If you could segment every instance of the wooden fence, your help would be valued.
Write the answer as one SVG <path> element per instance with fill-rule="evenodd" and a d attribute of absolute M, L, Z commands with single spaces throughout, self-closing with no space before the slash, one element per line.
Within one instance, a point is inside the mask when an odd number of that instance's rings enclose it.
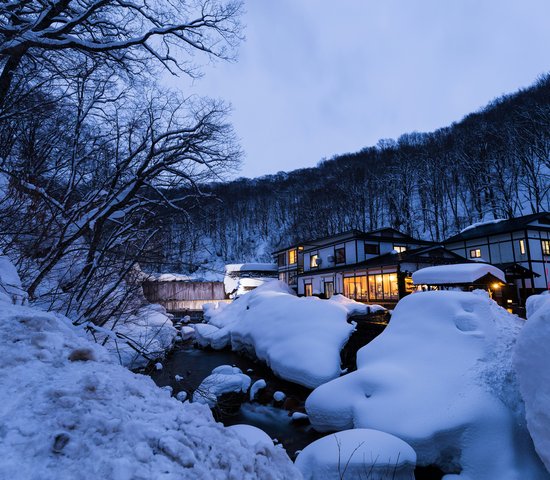
<path fill-rule="evenodd" d="M 205 303 L 230 302 L 226 297 L 223 282 L 200 282 L 178 281 L 148 281 L 143 283 L 143 289 L 146 299 L 152 303 L 157 303 L 163 305 L 169 312 L 179 314 L 196 311 L 200 311 Z"/>

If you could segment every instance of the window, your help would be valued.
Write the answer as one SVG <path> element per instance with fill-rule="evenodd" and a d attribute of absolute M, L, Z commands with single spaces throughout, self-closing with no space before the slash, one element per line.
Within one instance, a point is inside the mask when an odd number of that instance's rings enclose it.
<path fill-rule="evenodd" d="M 542 252 L 544 256 L 550 256 L 550 240 L 542 240 L 541 243 L 542 248 Z"/>
<path fill-rule="evenodd" d="M 364 274 L 363 276 L 347 277 L 344 278 L 344 295 L 351 299 L 368 301 L 367 286 L 367 278 Z"/>
<path fill-rule="evenodd" d="M 369 300 L 398 300 L 399 296 L 397 277 L 397 273 L 391 273 L 387 274 L 383 274 L 369 275 L 368 278 Z"/>
<path fill-rule="evenodd" d="M 365 251 L 365 255 L 379 255 L 379 244 L 373 244 L 365 243 L 364 247 Z"/>
<path fill-rule="evenodd" d="M 521 255 L 525 255 L 526 253 L 525 242 L 526 241 L 522 239 L 520 240 L 519 241 L 519 246 Z"/>
<path fill-rule="evenodd" d="M 407 247 L 402 245 L 394 245 L 394 250 L 398 252 L 398 253 L 402 253 L 406 251 L 407 249 Z"/>
<path fill-rule="evenodd" d="M 471 249 L 470 252 L 470 258 L 481 258 L 481 249 Z"/>
<path fill-rule="evenodd" d="M 291 249 L 293 250 L 289 250 L 288 254 L 289 260 L 289 265 L 293 265 L 297 263 L 297 250 L 295 249 Z"/>
<path fill-rule="evenodd" d="M 312 285 L 311 283 L 307 283 L 304 285 L 305 291 L 305 296 L 313 296 L 313 290 Z"/>
<path fill-rule="evenodd" d="M 288 285 L 296 285 L 297 283 L 297 276 L 296 272 L 288 272 Z"/>
<path fill-rule="evenodd" d="M 281 267 L 286 265 L 286 255 L 283 253 L 279 254 L 278 255 L 278 266 Z"/>
<path fill-rule="evenodd" d="M 345 255 L 345 248 L 343 247 L 341 248 L 336 248 L 335 251 L 335 263 L 338 264 L 345 263 L 346 260 Z"/>
<path fill-rule="evenodd" d="M 319 266 L 319 262 L 320 263 L 318 254 L 312 254 L 310 257 L 310 268 L 316 268 Z"/>

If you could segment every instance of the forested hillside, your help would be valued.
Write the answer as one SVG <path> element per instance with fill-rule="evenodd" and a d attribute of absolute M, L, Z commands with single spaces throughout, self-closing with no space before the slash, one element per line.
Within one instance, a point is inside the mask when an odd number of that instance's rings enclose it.
<path fill-rule="evenodd" d="M 550 125 L 550 77 L 545 76 L 530 88 L 496 99 L 484 108 L 445 128 L 429 133 L 408 133 L 395 140 L 381 140 L 376 146 L 321 161 L 316 167 L 252 179 L 240 179 L 227 183 L 210 184 L 202 189 L 213 198 L 187 210 L 186 216 L 165 210 L 166 230 L 163 241 L 166 268 L 194 270 L 198 264 L 220 265 L 224 262 L 269 259 L 271 250 L 295 241 L 326 235 L 353 228 L 367 230 L 390 226 L 410 234 L 432 240 L 440 240 L 479 220 L 510 217 L 549 209 Z"/>

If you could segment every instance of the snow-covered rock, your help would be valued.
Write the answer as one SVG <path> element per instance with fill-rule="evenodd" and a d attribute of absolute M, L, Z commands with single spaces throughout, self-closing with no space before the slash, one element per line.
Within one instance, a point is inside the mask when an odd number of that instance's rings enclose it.
<path fill-rule="evenodd" d="M 267 385 L 264 379 L 260 379 L 255 382 L 252 385 L 250 389 L 250 400 L 253 401 L 260 390 L 265 388 Z"/>
<path fill-rule="evenodd" d="M 550 471 L 550 352 L 550 294 L 530 296 L 527 301 L 527 321 L 519 336 L 514 355 L 514 362 L 520 386 L 520 391 L 525 403 L 527 425 L 537 452 L 545 464 L 546 468 Z"/>
<path fill-rule="evenodd" d="M 277 391 L 273 393 L 273 399 L 277 402 L 281 402 L 285 400 L 286 396 L 285 392 Z"/>
<path fill-rule="evenodd" d="M 242 438 L 214 421 L 206 405 L 181 403 L 156 386 L 150 378 L 134 374 L 113 361 L 109 353 L 100 345 L 90 342 L 83 331 L 76 328 L 64 317 L 2 302 L 0 306 L 0 443 L 2 451 L 0 462 L 0 478 L 53 480 L 78 478 L 84 480 L 161 479 L 274 479 L 301 478 L 282 449 L 264 445 L 260 448 L 252 447 Z"/>
<path fill-rule="evenodd" d="M 230 342 L 230 332 L 228 329 L 220 328 L 210 324 L 196 324 L 194 329 L 195 331 L 195 341 L 202 347 L 210 347 L 216 350 L 220 350 L 229 346 Z"/>
<path fill-rule="evenodd" d="M 297 298 L 285 283 L 273 281 L 239 298 L 233 302 L 220 308 L 209 307 L 205 308 L 205 318 L 209 325 L 197 329 L 196 336 L 198 342 L 208 342 L 214 349 L 224 344 L 225 339 L 229 339 L 233 350 L 250 352 L 268 364 L 275 374 L 287 380 L 312 388 L 340 376 L 340 351 L 347 341 L 354 328 L 346 322 L 350 307 L 336 302 L 314 298 Z"/>
<path fill-rule="evenodd" d="M 343 306 L 347 310 L 350 315 L 357 314 L 365 315 L 367 314 L 386 310 L 385 308 L 379 305 L 375 304 L 367 304 L 358 302 L 343 295 L 338 294 L 331 297 L 328 301 L 336 303 Z"/>
<path fill-rule="evenodd" d="M 387 432 L 404 440 L 416 450 L 419 464 L 436 464 L 448 472 L 461 472 L 457 478 L 482 480 L 533 479 L 549 478 L 535 453 L 525 425 L 522 403 L 515 378 L 511 360 L 516 338 L 523 322 L 502 309 L 483 292 L 462 292 L 437 291 L 404 297 L 394 310 L 391 321 L 383 333 L 357 353 L 358 370 L 317 388 L 306 401 L 306 409 L 313 427 L 319 430 L 343 430 L 353 428 L 370 428 Z"/>
<path fill-rule="evenodd" d="M 227 393 L 246 393 L 250 387 L 251 381 L 250 377 L 242 373 L 239 368 L 226 365 L 222 365 L 214 369 L 211 374 L 203 380 L 193 394 L 193 402 L 206 404 L 211 407 L 215 406 L 220 396 Z"/>
<path fill-rule="evenodd" d="M 189 326 L 182 326 L 180 330 L 180 335 L 182 339 L 183 340 L 187 340 L 194 337 L 195 333 L 195 329 L 193 327 Z"/>
<path fill-rule="evenodd" d="M 396 480 L 414 480 L 414 471 L 416 463 L 416 454 L 410 445 L 394 436 L 383 432 L 369 429 L 353 429 L 326 436 L 307 446 L 298 456 L 295 462 L 305 480 L 343 479 Z"/>
<path fill-rule="evenodd" d="M 244 440 L 249 446 L 259 448 L 267 448 L 269 449 L 273 447 L 273 442 L 269 435 L 262 430 L 256 427 L 249 425 L 243 424 L 239 424 L 228 427 L 228 430 L 230 430 Z"/>

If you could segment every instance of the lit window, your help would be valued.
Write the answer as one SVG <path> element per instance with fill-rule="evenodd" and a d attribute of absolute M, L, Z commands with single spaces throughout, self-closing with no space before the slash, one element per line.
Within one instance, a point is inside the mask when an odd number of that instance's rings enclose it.
<path fill-rule="evenodd" d="M 345 263 L 345 248 L 341 247 L 343 248 L 339 248 L 335 249 L 335 263 L 338 264 Z"/>
<path fill-rule="evenodd" d="M 293 249 L 288 252 L 289 258 L 289 265 L 292 265 L 297 263 L 297 250 L 295 249 Z"/>
<path fill-rule="evenodd" d="M 305 289 L 305 296 L 313 296 L 313 291 L 312 284 L 310 283 L 308 283 L 304 285 Z"/>
<path fill-rule="evenodd" d="M 525 255 L 526 253 L 525 242 L 522 238 L 520 241 L 519 239 L 519 243 L 520 251 L 521 255 Z"/>
<path fill-rule="evenodd" d="M 541 241 L 542 247 L 542 251 L 544 256 L 550 256 L 550 240 L 543 240 Z"/>
<path fill-rule="evenodd" d="M 481 258 L 481 249 L 471 249 L 470 252 L 470 258 Z"/>
<path fill-rule="evenodd" d="M 310 267 L 313 268 L 317 268 L 319 264 L 319 258 L 318 254 L 312 254 L 310 258 Z"/>
<path fill-rule="evenodd" d="M 385 274 L 369 275 L 368 282 L 369 300 L 398 300 L 399 297 L 398 280 L 396 272 L 389 274 Z"/>
<path fill-rule="evenodd" d="M 398 252 L 398 253 L 402 253 L 406 251 L 407 247 L 406 246 L 398 245 L 394 245 L 394 250 Z"/>
<path fill-rule="evenodd" d="M 379 255 L 379 245 L 377 244 L 373 244 L 365 243 L 364 247 L 366 256 L 367 255 Z"/>

